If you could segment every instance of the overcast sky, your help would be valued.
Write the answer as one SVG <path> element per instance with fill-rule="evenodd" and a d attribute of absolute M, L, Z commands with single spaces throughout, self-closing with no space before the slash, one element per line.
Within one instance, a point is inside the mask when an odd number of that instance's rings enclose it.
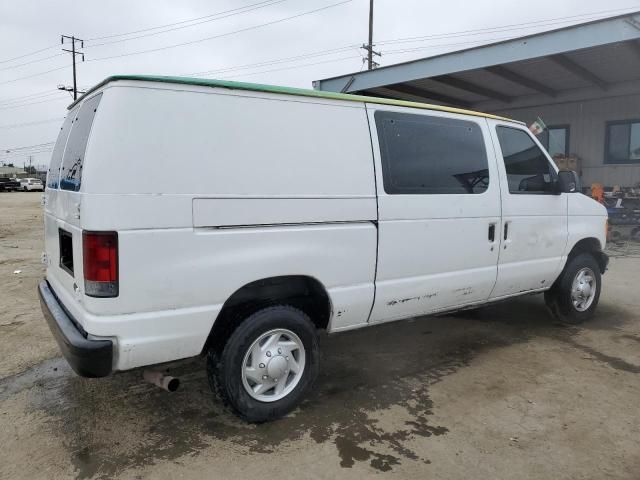
<path fill-rule="evenodd" d="M 78 65 L 78 85 L 86 89 L 109 75 L 127 73 L 203 76 L 310 88 L 313 80 L 361 70 L 363 51 L 358 48 L 367 38 L 369 0 L 197 0 L 169 1 L 151 0 L 71 1 L 1 0 L 0 9 L 0 162 L 24 163 L 27 153 L 33 153 L 34 164 L 48 164 L 48 146 L 22 150 L 22 154 L 6 153 L 7 149 L 46 143 L 54 140 L 71 98 L 69 93 L 55 90 L 58 85 L 72 85 L 71 56 L 60 51 L 60 34 L 75 35 L 84 39 L 85 62 Z M 386 65 L 581 22 L 604 16 L 612 16 L 640 7 L 640 0 L 538 0 L 529 2 L 509 0 L 375 0 L 374 42 L 383 55 L 378 61 Z M 409 42 L 402 39 L 431 36 Z"/>

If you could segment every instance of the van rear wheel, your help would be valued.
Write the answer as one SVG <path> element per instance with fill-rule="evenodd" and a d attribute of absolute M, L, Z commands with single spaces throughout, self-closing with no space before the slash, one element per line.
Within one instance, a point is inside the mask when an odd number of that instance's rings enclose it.
<path fill-rule="evenodd" d="M 561 275 L 550 290 L 544 293 L 545 301 L 552 314 L 563 323 L 574 324 L 579 324 L 591 318 L 598 304 L 601 288 L 601 276 L 599 264 L 590 253 L 582 253 L 570 259 Z"/>
<path fill-rule="evenodd" d="M 264 422 L 280 418 L 295 408 L 303 399 L 317 377 L 319 365 L 319 347 L 315 326 L 304 312 L 291 306 L 279 305 L 262 309 L 250 315 L 234 330 L 222 348 L 209 350 L 207 361 L 207 372 L 211 388 L 222 399 L 223 403 L 244 419 L 253 422 Z"/>

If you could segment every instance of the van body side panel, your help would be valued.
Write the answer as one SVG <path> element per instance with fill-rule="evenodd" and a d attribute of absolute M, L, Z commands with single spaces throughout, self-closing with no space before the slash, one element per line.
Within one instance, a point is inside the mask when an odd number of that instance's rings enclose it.
<path fill-rule="evenodd" d="M 332 312 L 329 330 L 338 331 L 365 325 L 373 302 L 377 239 L 377 209 L 371 145 L 364 104 L 250 92 L 233 92 L 208 88 L 204 91 L 124 86 L 105 87 L 89 139 L 79 192 L 55 192 L 67 196 L 53 219 L 48 243 L 55 245 L 55 225 L 77 216 L 78 231 L 74 231 L 75 279 L 63 271 L 50 284 L 70 313 L 91 337 L 113 339 L 117 371 L 199 355 L 224 302 L 242 286 L 264 278 L 289 275 L 307 275 L 319 281 L 329 294 Z M 115 298 L 96 298 L 85 295 L 82 273 L 82 230 L 118 231 L 119 295 Z"/>
<path fill-rule="evenodd" d="M 496 281 L 500 222 L 500 192 L 498 176 L 485 120 L 434 112 L 367 105 L 371 127 L 379 200 L 379 246 L 375 304 L 370 323 L 384 322 L 486 301 Z M 376 114 L 380 111 L 425 115 L 436 122 L 453 118 L 473 123 L 482 136 L 487 163 L 489 182 L 487 190 L 480 194 L 390 194 L 385 191 L 380 141 L 376 126 Z M 493 241 L 488 238 L 489 226 L 494 224 L 495 233 Z M 442 162 L 441 158 L 421 158 L 421 162 Z"/>
<path fill-rule="evenodd" d="M 362 324 L 369 312 L 373 296 L 373 277 L 375 265 L 375 227 L 372 223 L 226 229 L 173 229 L 133 230 L 119 232 L 120 294 L 116 301 L 109 299 L 84 297 L 81 305 L 72 295 L 68 295 L 70 313 L 80 318 L 85 331 L 99 337 L 116 337 L 120 356 L 116 368 L 121 370 L 198 355 L 201 351 L 216 317 L 226 300 L 241 287 L 258 279 L 287 275 L 308 275 L 320 281 L 328 291 L 334 316 L 332 328 L 343 329 Z"/>
<path fill-rule="evenodd" d="M 193 200 L 193 221 L 194 227 L 207 227 L 257 225 L 295 224 L 300 223 L 344 222 L 359 221 L 364 218 L 376 218 L 376 204 L 366 197 L 356 198 L 327 198 L 197 198 Z"/>
<path fill-rule="evenodd" d="M 375 194 L 370 142 L 364 104 L 263 94 L 239 93 L 222 89 L 204 89 L 200 91 L 186 91 L 152 88 L 118 87 L 116 83 L 103 98 L 87 155 L 91 160 L 85 167 L 84 192 L 95 194 L 190 194 L 204 196 L 297 198 L 301 197 L 368 196 L 375 205 Z"/>
<path fill-rule="evenodd" d="M 573 247 L 581 240 L 587 238 L 596 238 L 599 242 L 602 249 L 604 250 L 606 243 L 606 224 L 608 216 L 606 209 L 603 205 L 585 195 L 579 194 L 570 194 L 568 197 L 568 240 L 564 255 L 565 260 Z M 562 262 L 561 269 L 564 267 L 564 262 Z"/>

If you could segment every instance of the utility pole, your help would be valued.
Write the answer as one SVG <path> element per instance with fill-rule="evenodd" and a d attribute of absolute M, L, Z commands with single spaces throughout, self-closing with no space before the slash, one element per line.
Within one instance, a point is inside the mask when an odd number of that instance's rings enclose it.
<path fill-rule="evenodd" d="M 84 53 L 76 50 L 76 42 L 80 42 L 80 48 L 84 48 L 83 40 L 73 36 L 61 35 L 61 44 L 65 45 L 65 41 L 70 41 L 71 45 L 71 49 L 67 49 L 63 48 L 62 50 L 72 54 L 73 76 L 73 97 L 75 101 L 77 98 L 77 93 L 76 66 L 76 55 L 81 55 L 83 63 L 84 61 Z"/>
<path fill-rule="evenodd" d="M 370 0 L 369 19 L 368 44 L 367 44 L 360 47 L 367 51 L 368 71 L 373 69 L 380 65 L 374 61 L 373 58 L 374 55 L 381 56 L 381 53 L 377 52 L 373 50 L 373 20 L 374 0 Z"/>

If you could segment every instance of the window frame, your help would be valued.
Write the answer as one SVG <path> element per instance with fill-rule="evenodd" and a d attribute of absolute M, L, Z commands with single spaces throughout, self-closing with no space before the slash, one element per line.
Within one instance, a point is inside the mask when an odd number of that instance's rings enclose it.
<path fill-rule="evenodd" d="M 86 154 L 94 124 L 96 114 L 102 99 L 103 92 L 99 92 L 84 100 L 77 110 L 66 142 L 61 165 L 60 170 L 58 186 L 59 190 L 64 191 L 79 192 L 82 185 L 82 171 Z M 80 137 L 80 143 L 84 145 L 80 152 L 76 152 L 80 155 L 77 161 L 79 160 L 77 184 L 68 178 L 63 178 L 63 172 L 66 168 L 70 169 L 67 162 L 69 151 L 70 141 L 78 141 L 74 136 L 77 132 L 80 113 L 88 113 L 83 110 L 94 105 L 93 112 L 89 112 L 90 118 L 90 122 L 85 136 Z M 73 186 L 73 188 L 68 187 Z"/>
<path fill-rule="evenodd" d="M 610 131 L 610 127 L 618 125 L 629 125 L 636 124 L 640 125 L 640 118 L 635 118 L 631 119 L 609 121 L 605 122 L 605 133 L 603 163 L 606 165 L 633 165 L 640 164 L 640 159 L 636 160 L 629 158 L 625 161 L 621 162 L 617 160 L 612 160 L 610 154 L 609 143 L 611 135 Z M 630 131 L 627 147 L 629 157 L 631 152 L 631 133 Z"/>
<path fill-rule="evenodd" d="M 380 159 L 382 188 L 386 195 L 395 196 L 430 196 L 453 195 L 479 196 L 487 194 L 491 188 L 491 183 L 500 180 L 492 177 L 490 164 L 491 160 L 491 152 L 489 148 L 490 137 L 488 137 L 483 128 L 482 124 L 474 119 L 453 117 L 448 115 L 432 115 L 420 113 L 396 110 L 377 109 L 373 112 L 374 128 L 376 133 L 377 145 Z M 440 192 L 418 191 L 399 191 L 395 188 L 389 189 L 388 188 L 392 181 L 391 174 L 389 167 L 389 158 L 384 157 L 388 154 L 385 150 L 388 146 L 384 136 L 382 123 L 385 119 L 384 117 L 389 114 L 410 117 L 409 119 L 415 117 L 425 119 L 460 122 L 473 124 L 478 130 L 487 173 L 489 178 L 486 188 L 481 192 Z"/>
<path fill-rule="evenodd" d="M 550 174 L 552 171 L 553 183 L 557 183 L 558 179 L 558 172 L 557 167 L 550 157 L 550 155 L 539 140 L 526 128 L 521 128 L 511 125 L 501 124 L 497 124 L 494 126 L 497 143 L 500 149 L 500 157 L 502 168 L 504 168 L 504 180 L 506 184 L 506 192 L 510 195 L 558 195 L 557 191 L 530 191 L 518 191 L 512 192 L 509 186 L 509 175 L 507 171 L 507 166 L 505 162 L 503 148 L 498 133 L 498 128 L 505 128 L 517 131 L 521 131 L 531 139 L 536 147 L 540 149 L 550 169 Z"/>
<path fill-rule="evenodd" d="M 563 154 L 566 157 L 570 155 L 570 147 L 571 131 L 570 124 L 559 124 L 547 126 L 546 130 L 547 134 L 547 140 L 546 145 L 541 141 L 539 140 L 541 144 L 545 147 L 545 149 L 549 155 L 553 158 L 549 149 L 549 130 L 558 130 L 562 129 L 566 130 L 565 141 L 565 150 Z"/>

